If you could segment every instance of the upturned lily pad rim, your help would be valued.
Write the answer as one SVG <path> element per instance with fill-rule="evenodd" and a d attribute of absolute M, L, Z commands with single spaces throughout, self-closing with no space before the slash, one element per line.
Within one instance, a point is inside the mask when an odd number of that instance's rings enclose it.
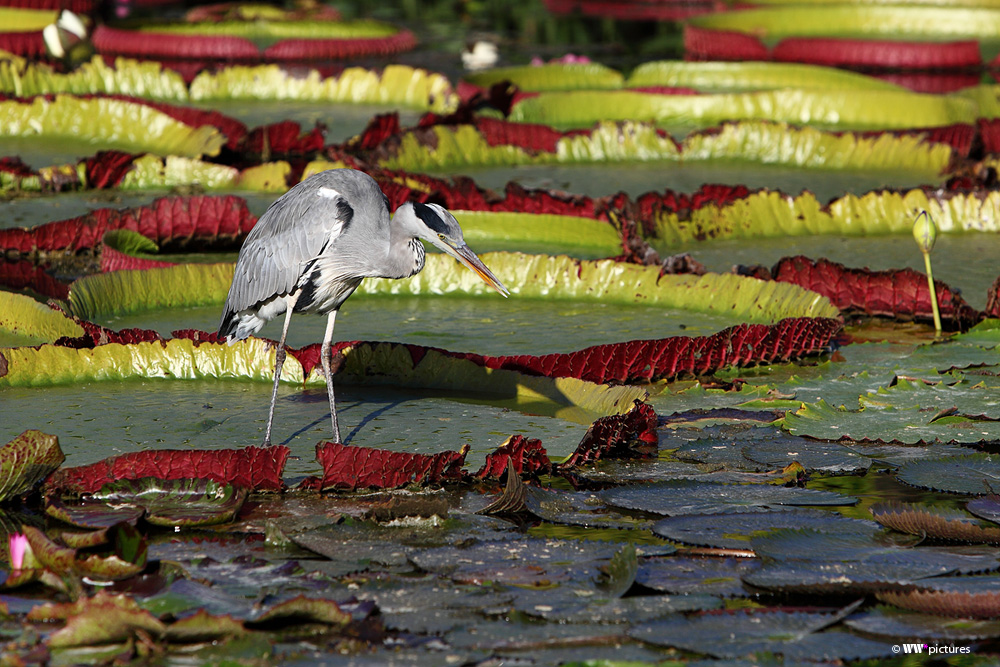
<path fill-rule="evenodd" d="M 903 39 L 926 39 L 940 41 L 980 38 L 994 38 L 1000 28 L 1000 10 L 989 8 L 978 8 L 906 6 L 820 5 L 816 6 L 788 6 L 760 8 L 698 16 L 687 20 L 688 25 L 704 28 L 744 32 L 766 39 L 796 36 L 853 36 L 864 35 L 870 38 Z"/>
<path fill-rule="evenodd" d="M 526 255 L 518 253 L 486 253 L 481 258 L 509 288 L 512 298 L 526 298 L 609 301 L 629 305 L 657 306 L 729 313 L 738 321 L 771 322 L 790 317 L 839 317 L 839 310 L 825 297 L 797 286 L 730 274 L 682 275 L 660 275 L 658 267 L 647 267 L 607 260 L 581 261 L 564 256 Z M 85 277 L 72 284 L 69 301 L 74 314 L 87 320 L 100 315 L 137 311 L 166 306 L 223 304 L 230 286 L 233 263 L 196 265 L 192 264 L 144 271 L 122 271 Z M 372 280 L 362 283 L 355 298 L 371 295 L 445 295 L 449 293 L 483 296 L 497 296 L 480 278 L 444 254 L 429 254 L 423 272 L 405 280 Z"/>
<path fill-rule="evenodd" d="M 853 91 L 860 89 L 904 91 L 904 87 L 864 74 L 831 67 L 800 63 L 696 61 L 666 61 L 647 61 L 634 69 L 625 81 L 625 88 L 657 86 L 686 87 L 710 91 L 761 90 L 790 87 Z"/>

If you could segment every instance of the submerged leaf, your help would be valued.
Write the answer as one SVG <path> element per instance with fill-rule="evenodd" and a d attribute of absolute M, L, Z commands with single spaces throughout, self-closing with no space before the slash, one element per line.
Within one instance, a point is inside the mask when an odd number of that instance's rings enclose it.
<path fill-rule="evenodd" d="M 630 589 L 635 581 L 639 567 L 635 545 L 631 543 L 627 543 L 612 556 L 608 565 L 602 567 L 598 583 L 599 587 L 611 598 L 620 598 Z"/>

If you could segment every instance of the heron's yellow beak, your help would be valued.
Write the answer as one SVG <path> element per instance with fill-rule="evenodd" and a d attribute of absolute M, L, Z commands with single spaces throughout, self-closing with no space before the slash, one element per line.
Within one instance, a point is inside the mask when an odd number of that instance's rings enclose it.
<path fill-rule="evenodd" d="M 491 287 L 504 297 L 508 297 L 509 293 L 508 289 L 493 274 L 470 248 L 465 244 L 453 247 L 449 244 L 445 243 L 444 248 L 448 253 L 479 276 Z"/>

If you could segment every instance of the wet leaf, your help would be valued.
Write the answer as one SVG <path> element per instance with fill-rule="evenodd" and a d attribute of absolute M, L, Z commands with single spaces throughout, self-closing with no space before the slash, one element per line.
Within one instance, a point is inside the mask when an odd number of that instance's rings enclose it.
<path fill-rule="evenodd" d="M 247 489 L 206 479 L 182 479 L 164 480 L 152 477 L 129 480 L 123 480 L 104 485 L 96 492 L 84 498 L 118 507 L 131 505 L 143 508 L 145 520 L 151 524 L 168 527 L 190 527 L 230 522 L 236 516 L 247 496 Z"/>
<path fill-rule="evenodd" d="M 940 506 L 925 504 L 891 502 L 875 503 L 869 508 L 875 520 L 885 526 L 901 532 L 944 540 L 978 543 L 1000 544 L 1000 527 L 982 522 L 962 511 Z"/>
<path fill-rule="evenodd" d="M 980 453 L 963 456 L 956 456 L 927 460 L 912 461 L 902 466 L 897 474 L 898 480 L 910 485 L 954 493 L 976 495 L 986 492 L 993 488 L 1000 488 L 1000 461 L 995 461 L 993 455 Z"/>
<path fill-rule="evenodd" d="M 709 483 L 687 480 L 621 487 L 602 491 L 600 495 L 609 505 L 670 516 L 688 514 L 706 514 L 747 511 L 763 511 L 790 506 L 822 505 L 827 506 L 852 505 L 858 502 L 856 498 L 832 492 L 795 488 L 778 487 L 767 485 L 745 485 Z"/>
<path fill-rule="evenodd" d="M 1000 497 L 992 493 L 991 494 L 973 499 L 966 503 L 966 509 L 973 514 L 983 519 L 996 523 L 1000 523 Z"/>
<path fill-rule="evenodd" d="M 78 337 L 84 334 L 82 327 L 64 314 L 28 296 L 0 290 L 0 331 L 31 338 L 38 342 L 53 342 L 62 337 Z"/>
<path fill-rule="evenodd" d="M 883 408 L 867 408 L 856 412 L 835 408 L 822 400 L 815 403 L 806 404 L 796 412 L 786 415 L 783 426 L 792 433 L 830 441 L 845 440 L 863 442 L 916 444 L 921 443 L 977 443 L 989 440 L 1000 439 L 1000 422 L 965 419 L 950 423 L 934 422 L 936 415 L 933 411 L 924 411 L 916 407 L 907 409 Z"/>
<path fill-rule="evenodd" d="M 28 492 L 45 479 L 62 464 L 65 458 L 61 450 L 56 436 L 44 434 L 36 430 L 27 430 L 13 440 L 0 447 L 0 502 L 6 501 Z"/>
<path fill-rule="evenodd" d="M 790 509 L 778 512 L 760 512 L 706 515 L 698 514 L 673 516 L 659 521 L 652 526 L 653 533 L 665 538 L 693 545 L 726 549 L 747 549 L 751 547 L 751 539 L 782 528 L 807 529 L 830 533 L 835 535 L 847 533 L 873 534 L 879 531 L 879 526 L 873 522 L 846 518 L 836 513 L 817 510 Z"/>
<path fill-rule="evenodd" d="M 508 458 L 506 483 L 502 494 L 487 506 L 476 513 L 490 515 L 521 512 L 526 510 L 525 500 L 527 488 L 515 470 L 513 461 Z"/>

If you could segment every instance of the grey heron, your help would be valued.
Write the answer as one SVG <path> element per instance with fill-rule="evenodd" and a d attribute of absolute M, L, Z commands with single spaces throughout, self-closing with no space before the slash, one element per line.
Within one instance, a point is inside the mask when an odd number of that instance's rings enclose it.
<path fill-rule="evenodd" d="M 391 218 L 388 199 L 371 176 L 353 169 L 334 169 L 315 174 L 292 187 L 266 210 L 248 235 L 240 251 L 218 331 L 219 340 L 226 339 L 230 345 L 259 331 L 270 319 L 285 314 L 275 362 L 273 389 L 263 446 L 269 446 L 280 375 L 286 354 L 285 343 L 292 312 L 325 313 L 328 318 L 321 350 L 322 365 L 328 392 L 334 439 L 341 442 L 331 369 L 331 343 L 337 312 L 365 278 L 405 279 L 421 271 L 425 262 L 424 240 L 460 261 L 504 297 L 510 293 L 464 242 L 462 230 L 452 214 L 437 204 L 404 203 Z"/>

